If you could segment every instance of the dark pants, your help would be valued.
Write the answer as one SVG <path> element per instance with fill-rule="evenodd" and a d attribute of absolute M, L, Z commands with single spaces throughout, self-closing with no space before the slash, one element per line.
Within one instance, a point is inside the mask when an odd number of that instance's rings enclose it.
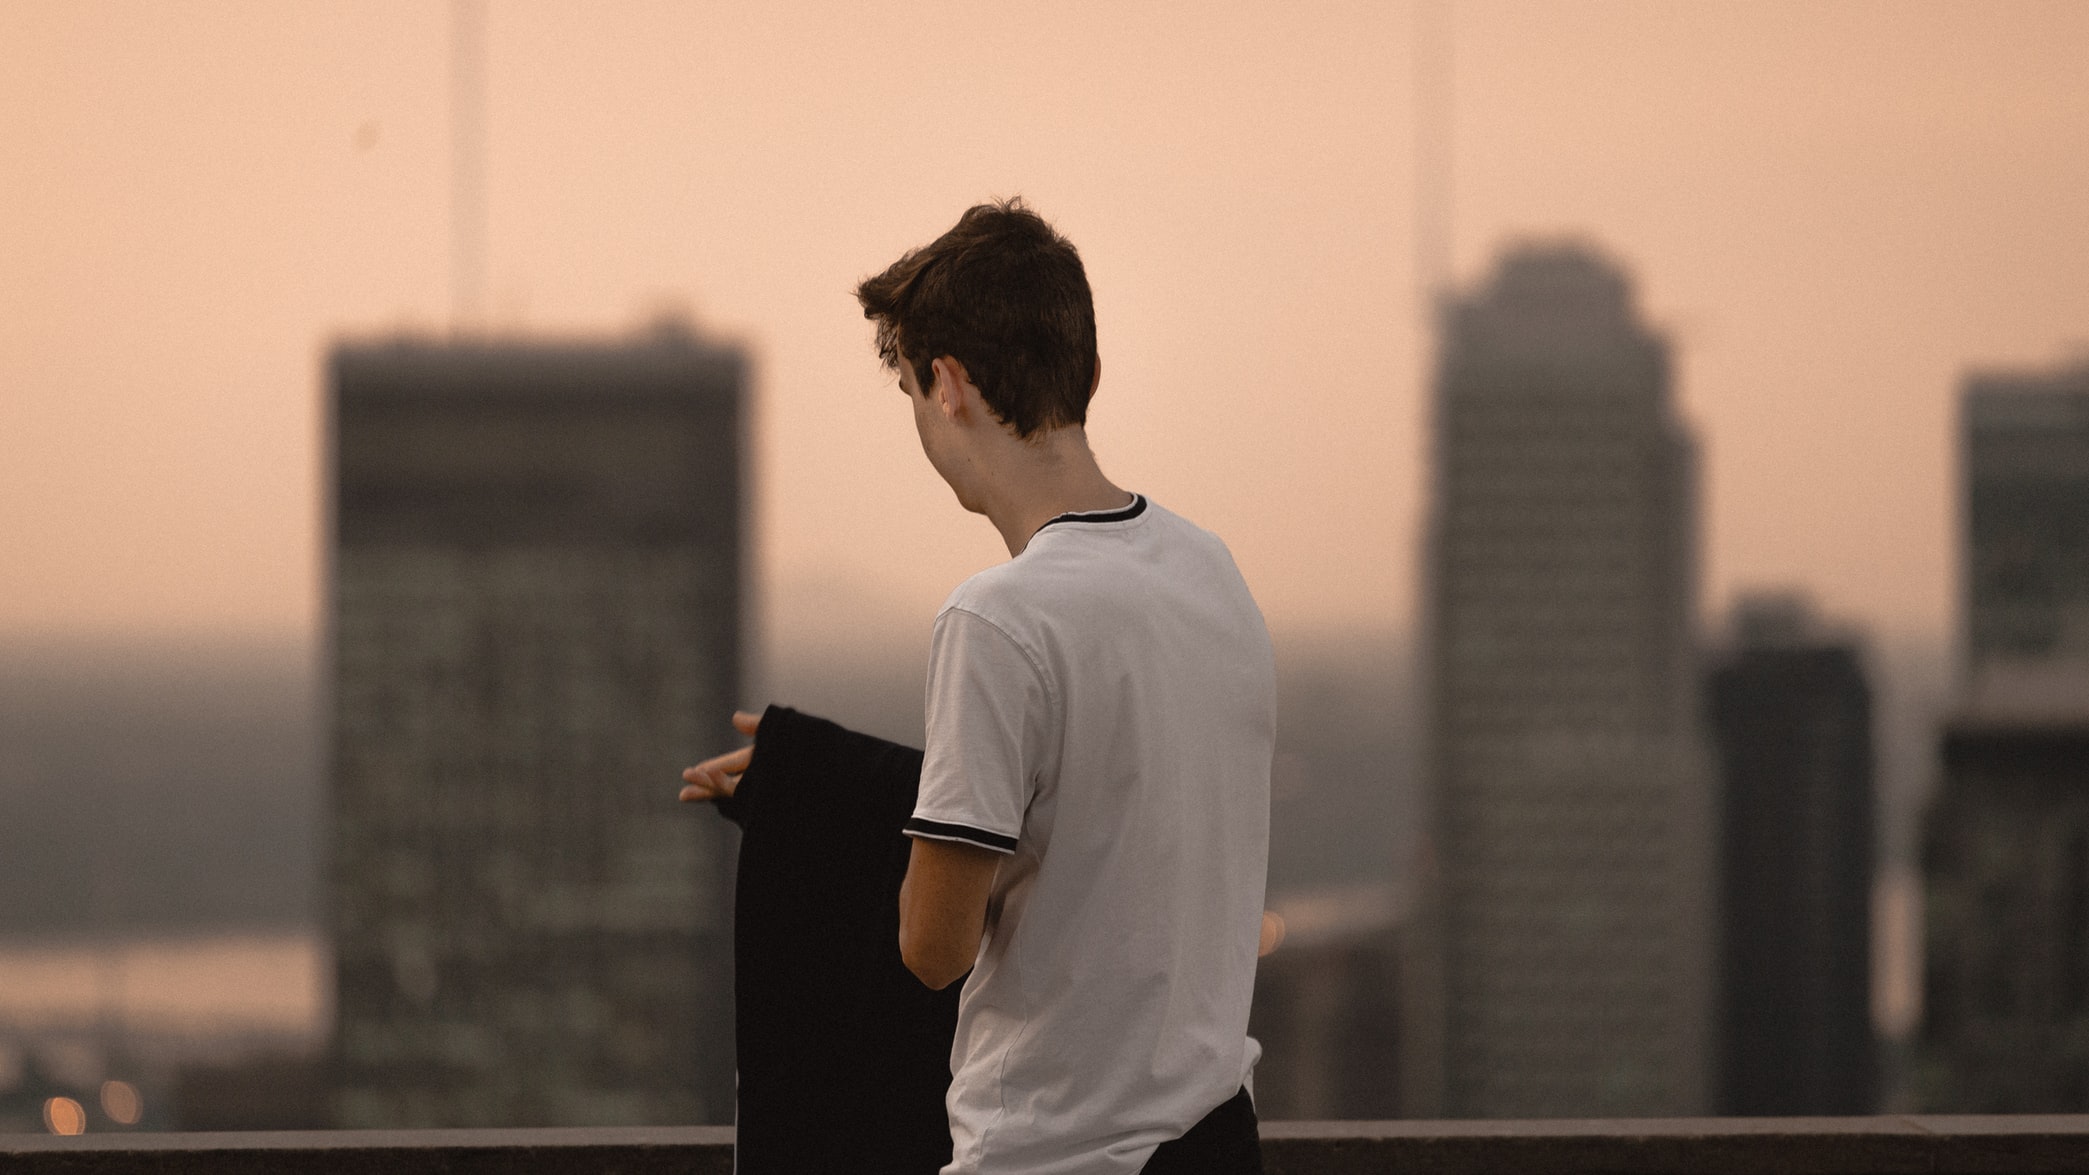
<path fill-rule="evenodd" d="M 1142 1170 L 1143 1175 L 1262 1175 L 1262 1167 L 1257 1119 L 1246 1088 L 1204 1117 L 1186 1135 L 1159 1146 Z"/>

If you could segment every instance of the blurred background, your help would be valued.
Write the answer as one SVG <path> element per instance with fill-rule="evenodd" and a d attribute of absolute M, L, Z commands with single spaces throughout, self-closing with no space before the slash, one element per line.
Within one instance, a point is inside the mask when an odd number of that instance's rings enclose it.
<path fill-rule="evenodd" d="M 679 767 L 732 744 L 726 710 L 775 700 L 916 742 L 928 625 L 948 589 L 1005 552 L 929 470 L 849 291 L 980 199 L 1021 194 L 1081 248 L 1096 295 L 1105 375 L 1088 432 L 1111 477 L 1224 535 L 1267 614 L 1280 654 L 1270 904 L 1288 930 L 1257 980 L 1263 1118 L 2089 1110 L 2089 369 L 2089 89 L 2079 84 L 2089 10 L 2075 3 L 994 4 L 94 3 L 27 0 L 0 8 L 0 1131 L 730 1121 L 730 1009 L 688 993 L 721 972 L 733 843 L 721 820 L 672 804 Z"/>

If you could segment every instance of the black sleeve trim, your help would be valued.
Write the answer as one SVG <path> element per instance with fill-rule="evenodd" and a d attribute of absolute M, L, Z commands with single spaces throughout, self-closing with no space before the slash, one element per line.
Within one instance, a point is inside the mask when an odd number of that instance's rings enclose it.
<path fill-rule="evenodd" d="M 935 821 L 915 817 L 908 819 L 903 828 L 906 835 L 941 840 L 960 841 L 1004 853 L 1014 853 L 1018 843 L 1017 838 L 958 824 Z"/>

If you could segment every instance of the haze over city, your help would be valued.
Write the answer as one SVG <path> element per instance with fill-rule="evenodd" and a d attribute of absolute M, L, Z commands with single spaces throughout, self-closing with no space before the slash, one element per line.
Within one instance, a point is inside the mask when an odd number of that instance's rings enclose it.
<path fill-rule="evenodd" d="M 851 289 L 977 201 L 1019 194 L 1080 246 L 1096 294 L 1103 376 L 1087 431 L 1109 476 L 1224 536 L 1276 634 L 1279 686 L 1268 901 L 1293 916 L 1293 947 L 1265 968 L 1278 1007 L 1298 975 L 1356 985 L 1356 1006 L 1392 1007 L 1389 940 L 1431 875 L 1427 697 L 1454 692 L 1415 651 L 1428 643 L 1431 476 L 1456 464 L 1430 404 L 1441 310 L 1483 298 L 1518 252 L 1620 280 L 1672 373 L 1679 470 L 1649 493 L 1672 526 L 1675 674 L 1649 693 L 1694 722 L 1700 671 L 1730 655 L 1735 601 L 1826 619 L 1796 628 L 1857 666 L 1865 827 L 1873 952 L 1869 1027 L 1898 1048 L 1919 1021 L 1919 811 L 1935 785 L 1964 593 L 1960 398 L 1970 376 L 2089 362 L 2087 6 L 2071 3 L 1675 3 L 1428 0 L 1402 5 L 909 5 L 482 2 L 71 4 L 30 0 L 0 15 L 0 466 L 0 996 L 0 1028 L 37 1037 L 159 1031 L 163 1078 L 243 1000 L 246 1031 L 308 1067 L 333 1030 L 323 859 L 344 788 L 323 736 L 355 727 L 340 666 L 343 552 L 331 525 L 327 363 L 348 351 L 712 346 L 730 352 L 747 459 L 738 522 L 703 534 L 745 533 L 738 651 L 693 675 L 752 706 L 781 700 L 890 738 L 918 743 L 928 622 L 951 587 L 1007 552 L 930 469 Z M 1337 1099 L 1295 1025 L 1273 1029 L 1271 1098 L 1295 1117 L 1390 1116 L 1392 1086 L 1368 1074 Z M 31 1050 L 0 1033 L 0 1092 L 28 1088 Z M 1315 1031 L 1366 1052 L 1383 1042 L 1329 1019 Z M 1527 472 L 1513 444 L 1473 459 Z M 660 763 L 663 806 L 681 762 Z M 425 598 L 397 615 L 442 620 Z"/>
<path fill-rule="evenodd" d="M 901 621 L 913 640 L 947 587 L 1000 555 L 990 528 L 959 516 L 923 462 L 848 291 L 853 281 L 985 196 L 1022 193 L 1082 246 L 1097 291 L 1105 372 L 1091 432 L 1106 469 L 1226 535 L 1278 629 L 1407 628 L 1423 477 L 1425 339 L 1413 256 L 1415 15 L 1405 6 L 1115 6 L 626 5 L 492 5 L 485 27 L 485 299 L 473 325 L 496 333 L 621 334 L 665 313 L 745 342 L 755 356 L 754 563 L 764 641 L 856 634 Z M 2089 96 L 2077 82 L 2089 13 L 2076 4 L 1457 4 L 1451 14 L 1451 277 L 1469 285 L 1507 241 L 1562 234 L 1590 240 L 1633 271 L 1646 313 L 1676 339 L 1683 414 L 1705 442 L 1707 607 L 1752 584 L 1798 584 L 1835 613 L 1881 631 L 1944 634 L 1953 597 L 1950 404 L 1968 367 L 2052 364 L 2085 341 Z M 315 638 L 321 577 L 320 356 L 330 338 L 448 330 L 452 319 L 449 9 L 421 4 L 30 5 L 0 12 L 0 105 L 16 112 L 0 131 L 0 437 L 0 634 Z"/>

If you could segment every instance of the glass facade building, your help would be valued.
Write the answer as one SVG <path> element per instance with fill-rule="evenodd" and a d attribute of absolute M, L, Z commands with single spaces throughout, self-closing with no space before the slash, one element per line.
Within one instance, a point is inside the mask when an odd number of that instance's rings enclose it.
<path fill-rule="evenodd" d="M 335 955 L 336 1029 L 331 1061 L 332 1117 L 341 1128 L 728 1123 L 733 1107 L 730 893 L 733 843 L 723 820 L 676 803 L 680 769 L 728 741 L 740 667 L 744 359 L 738 353 L 669 327 L 625 343 L 385 341 L 337 346 L 330 357 L 331 556 L 329 570 L 331 697 L 328 912 Z"/>
<path fill-rule="evenodd" d="M 1673 408 L 1668 344 L 1639 320 L 1625 274 L 1600 254 L 1575 244 L 1512 249 L 1482 286 L 1447 307 L 1434 398 L 1434 468 L 1427 560 L 1425 669 L 1431 837 L 1425 919 L 1434 949 L 1417 971 L 1419 1020 L 1407 1085 L 1419 1093 L 1409 1111 L 1455 1117 L 1642 1116 L 1705 1113 L 1709 1103 L 1714 934 L 1712 818 L 1693 649 L 1696 539 L 1695 447 Z"/>

